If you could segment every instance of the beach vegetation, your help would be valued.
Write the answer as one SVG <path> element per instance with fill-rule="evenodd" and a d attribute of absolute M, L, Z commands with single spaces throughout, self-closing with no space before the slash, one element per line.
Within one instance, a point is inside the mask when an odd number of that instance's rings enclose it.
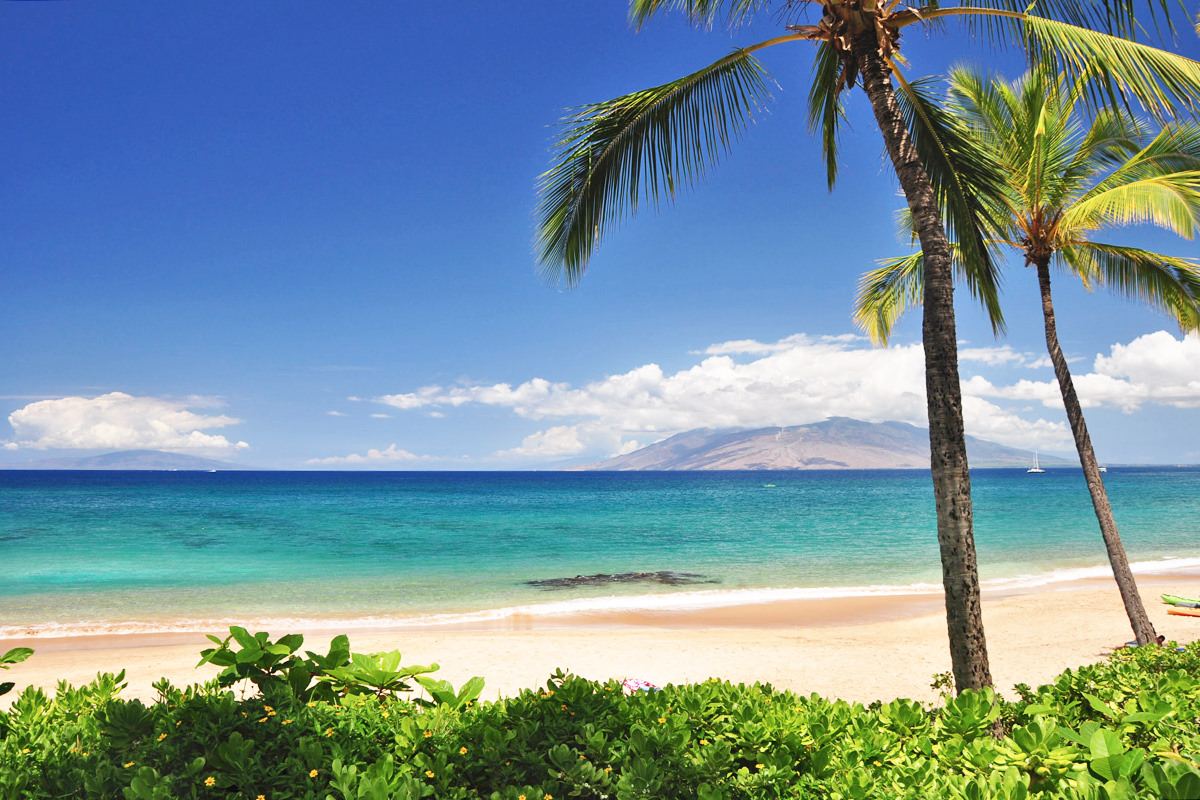
<path fill-rule="evenodd" d="M 939 152 L 942 144 L 924 116 L 905 114 L 899 97 L 914 92 L 902 72 L 901 33 L 910 28 L 1023 47 L 1030 60 L 1082 84 L 1088 106 L 1120 108 L 1135 101 L 1164 116 L 1195 106 L 1200 94 L 1200 63 L 1133 41 L 1144 28 L 1174 32 L 1173 14 L 1181 9 L 1169 0 L 1095 3 L 1061 0 L 1030 5 L 1024 0 L 919 4 L 833 0 L 772 3 L 768 0 L 631 0 L 631 17 L 638 26 L 665 12 L 681 10 L 696 24 L 738 28 L 758 17 L 783 26 L 778 36 L 741 48 L 675 81 L 574 109 L 564 121 L 551 168 L 541 177 L 538 242 L 541 264 L 550 280 L 577 285 L 601 236 L 644 204 L 656 207 L 697 182 L 732 147 L 770 97 L 772 79 L 758 58 L 763 51 L 797 45 L 814 54 L 809 102 L 810 128 L 820 135 L 830 187 L 837 176 L 839 133 L 849 92 L 860 85 L 870 103 L 924 255 L 923 336 L 932 475 L 952 666 L 958 692 L 992 684 L 982 621 L 954 315 L 952 235 L 971 258 L 989 263 L 987 245 L 970 235 L 985 210 Z"/>
<path fill-rule="evenodd" d="M 123 674 L 105 674 L 86 687 L 61 686 L 54 695 L 27 688 L 4 714 L 5 734 L 0 743 L 0 798 L 263 798 L 309 800 L 365 800 L 573 798 L 747 800 L 766 798 L 955 798 L 962 800 L 1169 798 L 1200 796 L 1200 642 L 1184 648 L 1128 648 L 1099 663 L 1067 671 L 1043 687 L 1018 686 L 1011 701 L 988 689 L 963 692 L 934 707 L 904 699 L 867 705 L 715 679 L 626 695 L 619 681 L 595 682 L 559 670 L 541 687 L 495 701 L 433 704 L 390 692 L 338 693 L 326 699 L 239 692 L 217 679 L 181 689 L 160 680 L 156 701 L 122 699 Z"/>
<path fill-rule="evenodd" d="M 1098 286 L 1146 303 L 1170 316 L 1184 332 L 1200 329 L 1200 262 L 1111 242 L 1115 230 L 1149 223 L 1189 240 L 1200 234 L 1200 125 L 1180 120 L 1157 129 L 1122 108 L 1085 116 L 1083 86 L 1038 69 L 1011 83 L 975 69 L 957 68 L 949 74 L 947 95 L 940 105 L 921 91 L 912 113 L 938 120 L 951 159 L 974 167 L 957 171 L 986 209 L 973 236 L 995 252 L 1015 251 L 1036 274 L 1047 346 L 1108 558 L 1137 643 L 1154 643 L 1157 635 L 1143 604 L 1122 543 L 1066 357 L 1060 345 L 1051 289 L 1051 266 L 1076 277 L 1090 290 Z M 924 258 L 920 252 L 889 260 L 861 280 L 855 318 L 876 342 L 885 343 L 903 311 L 921 302 Z M 1000 282 L 989 273 L 998 262 L 969 258 L 965 248 L 954 247 L 956 272 L 985 308 L 998 332 L 1004 323 L 995 293 L 983 290 Z"/>
<path fill-rule="evenodd" d="M 9 650 L 0 656 L 0 669 L 10 669 L 13 664 L 20 663 L 26 660 L 35 652 L 31 648 L 18 647 Z M 0 695 L 6 694 L 14 688 L 14 683 L 9 681 L 0 682 Z"/>

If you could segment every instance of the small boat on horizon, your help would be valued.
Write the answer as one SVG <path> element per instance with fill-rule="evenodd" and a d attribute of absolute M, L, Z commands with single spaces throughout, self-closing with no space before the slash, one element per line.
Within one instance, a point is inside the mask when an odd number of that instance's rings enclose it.
<path fill-rule="evenodd" d="M 1037 451 L 1035 450 L 1033 461 L 1033 466 L 1027 470 L 1027 473 L 1043 473 L 1046 471 L 1044 469 L 1040 468 L 1038 458 Z"/>

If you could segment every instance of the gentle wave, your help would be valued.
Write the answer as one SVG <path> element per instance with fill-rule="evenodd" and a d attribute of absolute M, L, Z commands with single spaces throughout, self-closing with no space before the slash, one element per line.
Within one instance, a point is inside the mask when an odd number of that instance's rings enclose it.
<path fill-rule="evenodd" d="M 919 583 L 904 585 L 876 585 L 845 587 L 761 588 L 722 590 L 700 590 L 663 594 L 589 597 L 480 610 L 411 616 L 369 615 L 314 617 L 269 616 L 250 618 L 197 618 L 166 620 L 119 620 L 73 623 L 42 623 L 26 626 L 0 626 L 0 640 L 113 635 L 180 633 L 222 633 L 232 625 L 275 632 L 450 627 L 495 623 L 527 617 L 542 619 L 627 612 L 683 612 L 801 600 L 823 600 L 868 597 L 924 596 L 940 594 L 940 584 Z M 1053 571 L 982 581 L 983 590 L 1005 592 L 1040 588 L 1111 576 L 1111 568 L 1105 564 L 1086 567 L 1057 569 Z M 1200 558 L 1170 558 L 1131 564 L 1132 572 L 1142 575 L 1186 574 L 1200 571 Z"/>

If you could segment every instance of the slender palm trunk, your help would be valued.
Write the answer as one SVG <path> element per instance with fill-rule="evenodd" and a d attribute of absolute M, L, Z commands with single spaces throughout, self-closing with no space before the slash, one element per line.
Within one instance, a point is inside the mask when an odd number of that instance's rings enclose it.
<path fill-rule="evenodd" d="M 1059 344 L 1051 295 L 1049 267 L 1047 261 L 1037 264 L 1047 347 L 1055 371 L 1087 485 L 1111 566 L 1137 643 L 1143 645 L 1156 641 L 1156 633 L 1142 602 L 1121 541 L 1094 453 L 1080 403 L 1074 388 L 1068 365 Z"/>
<path fill-rule="evenodd" d="M 908 202 L 924 255 L 923 338 L 932 472 L 952 668 L 957 691 L 992 685 L 981 613 L 980 594 L 973 530 L 973 517 L 958 368 L 950 246 L 940 216 L 933 188 L 909 137 L 895 97 L 888 68 L 881 58 L 873 29 L 854 38 L 854 49 L 864 89 L 869 97 L 887 149 Z"/>

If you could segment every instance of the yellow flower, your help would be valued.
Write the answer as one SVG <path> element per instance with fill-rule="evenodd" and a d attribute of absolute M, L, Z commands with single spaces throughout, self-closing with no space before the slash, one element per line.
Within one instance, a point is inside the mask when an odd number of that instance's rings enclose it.
<path fill-rule="evenodd" d="M 755 767 L 760 770 L 764 768 L 764 764 L 760 763 L 756 763 Z"/>
<path fill-rule="evenodd" d="M 553 796 L 551 794 L 547 793 L 544 796 L 543 800 L 553 800 Z"/>
<path fill-rule="evenodd" d="M 700 739 L 699 742 L 700 745 L 705 745 L 709 744 L 708 740 L 706 739 Z"/>
<path fill-rule="evenodd" d="M 434 772 L 430 770 L 426 770 L 425 775 L 430 778 L 436 777 Z"/>
<path fill-rule="evenodd" d="M 518 797 L 518 800 L 527 800 L 526 795 L 522 794 L 521 793 Z"/>
<path fill-rule="evenodd" d="M 286 725 L 292 723 L 293 719 L 286 719 L 282 721 L 281 720 L 281 725 Z"/>
<path fill-rule="evenodd" d="M 459 752 L 464 755 L 468 753 L 468 748 L 464 746 L 462 747 L 461 747 Z"/>
<path fill-rule="evenodd" d="M 386 719 L 390 717 L 390 713 L 386 710 L 381 712 L 382 717 Z"/>
<path fill-rule="evenodd" d="M 309 778 L 313 778 L 317 777 L 319 773 L 317 769 L 312 769 L 309 774 Z"/>
<path fill-rule="evenodd" d="M 22 754 L 28 754 L 31 752 L 30 748 L 24 748 L 21 750 Z"/>
<path fill-rule="evenodd" d="M 612 767 L 611 766 L 607 766 L 604 771 L 607 773 L 609 773 L 612 771 Z"/>
<path fill-rule="evenodd" d="M 660 717 L 657 721 L 661 724 L 666 723 L 666 721 L 667 721 L 665 717 Z"/>
<path fill-rule="evenodd" d="M 264 710 L 270 713 L 273 709 L 274 708 L 268 705 L 264 705 Z"/>
<path fill-rule="evenodd" d="M 257 795 L 256 800 L 266 800 L 265 796 L 261 794 Z"/>
<path fill-rule="evenodd" d="M 275 716 L 276 712 L 268 707 L 267 714 L 269 716 Z"/>
<path fill-rule="evenodd" d="M 327 728 L 325 735 L 330 738 L 333 734 L 333 732 L 332 728 Z"/>
<path fill-rule="evenodd" d="M 215 785 L 215 777 L 210 776 L 205 779 L 204 784 L 209 787 Z"/>
<path fill-rule="evenodd" d="M 132 761 L 124 764 L 124 768 L 129 768 L 133 766 L 135 762 Z"/>
<path fill-rule="evenodd" d="M 425 730 L 424 732 L 424 736 L 425 738 L 429 738 L 433 735 L 431 730 Z"/>
<path fill-rule="evenodd" d="M 163 732 L 165 733 L 160 734 L 157 740 L 158 741 L 160 742 L 167 738 L 167 733 Z"/>

